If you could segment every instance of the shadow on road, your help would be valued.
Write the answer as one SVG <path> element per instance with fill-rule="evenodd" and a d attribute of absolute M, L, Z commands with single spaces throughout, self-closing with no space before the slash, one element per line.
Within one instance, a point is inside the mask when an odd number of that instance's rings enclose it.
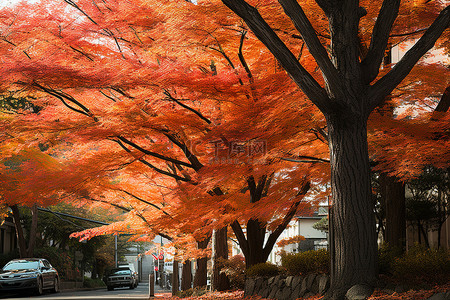
<path fill-rule="evenodd" d="M 136 289 L 122 288 L 117 288 L 112 291 L 108 291 L 104 288 L 92 290 L 81 290 L 63 291 L 56 294 L 47 292 L 39 296 L 29 292 L 23 291 L 23 293 L 4 293 L 0 294 L 0 299 L 35 299 L 64 300 L 107 300 L 122 300 L 126 299 L 135 300 L 149 300 L 149 286 L 145 283 L 141 283 Z M 161 290 L 156 286 L 155 295 L 155 299 L 160 299 L 169 298 L 172 294 L 168 291 Z"/>

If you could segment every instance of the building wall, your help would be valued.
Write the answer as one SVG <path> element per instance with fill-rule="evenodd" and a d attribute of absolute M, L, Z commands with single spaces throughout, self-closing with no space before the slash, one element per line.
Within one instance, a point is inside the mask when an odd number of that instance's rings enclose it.
<path fill-rule="evenodd" d="M 148 282 L 150 273 L 151 275 L 154 271 L 154 265 L 153 256 L 149 254 L 150 255 L 141 255 L 149 250 L 153 248 L 153 244 L 149 243 L 147 244 L 142 244 L 138 246 L 134 246 L 129 248 L 129 253 L 125 255 L 125 260 L 126 258 L 127 263 L 134 265 L 136 271 L 138 272 L 139 280 L 143 282 Z"/>
<path fill-rule="evenodd" d="M 321 218 L 308 219 L 304 218 L 300 218 L 298 219 L 299 229 L 298 234 L 304 236 L 305 238 L 320 239 L 325 239 L 327 238 L 326 233 L 320 231 L 313 228 L 313 225 L 318 222 Z"/>
<path fill-rule="evenodd" d="M 407 229 L 407 249 L 413 246 L 419 242 L 417 225 L 416 227 L 415 224 L 408 224 Z M 447 219 L 442 228 L 441 233 L 441 248 L 450 249 L 450 218 Z M 428 237 L 428 241 L 431 248 L 438 248 L 438 232 L 434 228 L 430 228 L 427 233 Z M 423 235 L 422 238 L 422 244 L 424 244 Z"/>
<path fill-rule="evenodd" d="M 305 218 L 299 217 L 301 218 L 295 218 L 290 222 L 289 226 L 280 236 L 277 241 L 284 239 L 290 238 L 299 235 L 305 237 L 305 240 L 299 243 L 290 244 L 285 246 L 281 248 L 275 245 L 269 257 L 268 261 L 275 264 L 281 264 L 281 258 L 279 254 L 282 250 L 289 253 L 295 253 L 295 252 L 311 250 L 320 248 L 324 247 L 318 244 L 321 243 L 326 243 L 327 237 L 326 233 L 320 231 L 313 228 L 313 225 L 319 221 L 322 217 L 315 217 Z"/>
<path fill-rule="evenodd" d="M 11 218 L 6 218 L 5 222 L 0 226 L 0 254 L 4 254 L 8 253 L 12 251 L 18 247 L 17 242 L 17 238 L 15 232 L 15 228 L 14 223 L 13 223 Z"/>

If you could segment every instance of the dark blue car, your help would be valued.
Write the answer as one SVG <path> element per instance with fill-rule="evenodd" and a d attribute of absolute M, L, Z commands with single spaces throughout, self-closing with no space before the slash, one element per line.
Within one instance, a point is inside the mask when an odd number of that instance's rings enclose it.
<path fill-rule="evenodd" d="M 29 258 L 25 259 L 15 259 L 7 263 L 0 271 L 0 291 L 20 291 L 29 290 L 33 291 L 37 294 L 42 294 L 44 290 L 50 290 L 53 292 L 59 292 L 59 277 L 57 272 L 46 259 L 36 258 Z"/>

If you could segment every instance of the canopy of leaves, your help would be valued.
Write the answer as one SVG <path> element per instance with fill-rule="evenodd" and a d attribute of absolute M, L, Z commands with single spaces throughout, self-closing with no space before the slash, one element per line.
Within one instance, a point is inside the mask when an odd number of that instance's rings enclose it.
<path fill-rule="evenodd" d="M 307 200 L 321 201 L 328 194 L 318 186 L 329 181 L 326 125 L 322 115 L 289 78 L 272 55 L 248 29 L 246 25 L 219 1 L 200 1 L 196 4 L 184 1 L 81 1 L 76 2 L 45 1 L 37 5 L 24 3 L 0 11 L 0 71 L 3 75 L 0 90 L 14 112 L 2 110 L 0 116 L 1 133 L 0 200 L 8 204 L 37 202 L 41 205 L 64 201 L 93 205 L 110 205 L 127 213 L 124 219 L 111 225 L 85 231 L 77 236 L 87 238 L 102 234 L 122 232 L 131 233 L 140 239 L 151 239 L 159 233 L 175 238 L 178 245 L 189 244 L 207 235 L 210 230 L 238 220 L 258 219 L 276 224 L 291 206 L 303 182 L 310 181 L 314 186 L 299 209 L 308 208 Z M 395 93 L 389 102 L 402 113 L 386 116 L 381 110 L 372 116 L 370 124 L 371 152 L 379 168 L 406 178 L 413 176 L 426 164 L 448 166 L 448 125 L 448 113 L 433 119 L 430 108 L 435 106 L 434 95 L 443 91 L 449 82 L 433 80 L 435 72 L 448 73 L 441 63 L 419 65 Z M 293 25 L 280 10 L 279 2 L 268 0 L 254 2 L 267 21 L 318 82 L 324 84 L 315 62 Z M 442 6 L 438 0 L 419 5 L 414 1 L 404 1 L 389 43 L 393 45 L 413 39 L 436 17 Z M 329 45 L 329 34 L 325 17 L 315 2 L 307 0 L 302 5 L 324 45 Z M 367 12 L 360 22 L 361 45 L 367 44 L 381 3 L 361 1 Z M 263 198 L 256 203 L 251 203 L 247 180 L 251 175 L 257 181 L 265 175 L 272 178 Z M 437 45 L 447 51 L 449 46 L 447 31 Z M 406 105 L 414 105 L 414 113 Z"/>

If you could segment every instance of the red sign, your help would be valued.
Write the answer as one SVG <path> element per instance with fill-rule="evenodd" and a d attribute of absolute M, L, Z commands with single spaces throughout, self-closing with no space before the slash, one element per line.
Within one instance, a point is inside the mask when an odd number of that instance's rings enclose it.
<path fill-rule="evenodd" d="M 152 255 L 154 259 L 155 260 L 159 260 L 157 259 L 161 260 L 164 259 L 164 255 L 162 249 L 159 255 L 155 253 L 152 253 Z"/>
<path fill-rule="evenodd" d="M 158 266 L 155 266 L 154 269 L 156 271 L 158 271 Z"/>

